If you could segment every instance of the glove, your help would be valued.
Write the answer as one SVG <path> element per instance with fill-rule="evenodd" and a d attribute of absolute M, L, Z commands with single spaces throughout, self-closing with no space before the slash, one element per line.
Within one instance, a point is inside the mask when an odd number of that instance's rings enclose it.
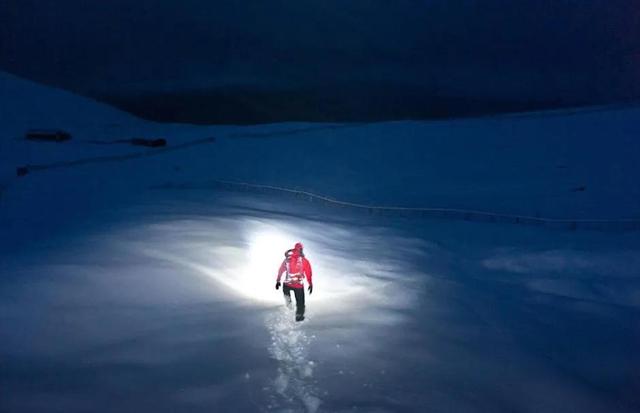
<path fill-rule="evenodd" d="M 280 288 L 281 284 L 279 281 L 277 283 L 276 281 L 275 289 L 278 290 Z"/>
<path fill-rule="evenodd" d="M 313 285 L 309 285 L 308 290 L 309 294 L 312 294 L 313 289 Z"/>

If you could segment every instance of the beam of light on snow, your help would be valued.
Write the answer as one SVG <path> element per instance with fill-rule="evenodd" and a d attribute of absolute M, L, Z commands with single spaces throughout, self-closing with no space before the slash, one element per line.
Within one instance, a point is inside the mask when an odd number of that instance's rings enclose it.
<path fill-rule="evenodd" d="M 269 354 L 277 363 L 277 370 L 271 382 L 262 387 L 268 396 L 267 410 L 317 412 L 323 403 L 323 391 L 314 378 L 316 363 L 310 350 L 315 337 L 305 325 L 316 317 L 319 323 L 334 329 L 340 334 L 349 334 L 349 340 L 357 342 L 359 355 L 371 347 L 366 338 L 371 327 L 397 326 L 403 316 L 401 310 L 414 304 L 416 275 L 408 258 L 416 247 L 409 241 L 380 229 L 294 218 L 262 218 L 243 216 L 227 216 L 168 222 L 154 226 L 143 250 L 148 254 L 168 261 L 177 267 L 181 275 L 196 275 L 211 281 L 211 296 L 231 297 L 261 305 L 272 305 L 277 307 L 261 313 L 270 336 Z M 282 290 L 275 290 L 277 271 L 284 258 L 284 253 L 299 241 L 305 245 L 305 253 L 313 268 L 314 293 L 306 296 L 307 321 L 301 324 L 294 321 L 294 310 L 285 308 Z"/>
<path fill-rule="evenodd" d="M 277 270 L 284 252 L 290 243 L 282 233 L 273 230 L 251 233 L 246 244 L 238 246 L 234 240 L 237 236 L 230 235 L 227 245 L 216 242 L 211 245 L 192 246 L 186 255 L 177 255 L 167 251 L 163 251 L 147 249 L 147 253 L 185 267 L 209 278 L 236 295 L 256 302 L 276 304 L 282 302 L 280 295 L 274 288 Z M 213 234 L 221 235 L 220 228 L 210 228 Z"/>
<path fill-rule="evenodd" d="M 168 222 L 154 225 L 149 236 L 158 240 L 148 240 L 141 249 L 146 255 L 165 260 L 192 273 L 213 281 L 211 296 L 231 294 L 239 298 L 262 304 L 283 304 L 282 290 L 275 291 L 277 271 L 284 258 L 284 252 L 300 240 L 305 246 L 305 253 L 313 268 L 314 293 L 307 296 L 307 309 L 313 313 L 345 313 L 357 307 L 369 307 L 367 314 L 381 322 L 393 322 L 394 312 L 376 310 L 398 309 L 410 305 L 413 295 L 410 289 L 394 288 L 400 285 L 407 285 L 415 279 L 411 268 L 399 261 L 395 261 L 391 250 L 405 248 L 396 240 L 387 240 L 379 234 L 372 235 L 356 227 L 348 228 L 323 222 L 303 221 L 296 219 L 260 219 L 253 217 L 226 217 Z"/>

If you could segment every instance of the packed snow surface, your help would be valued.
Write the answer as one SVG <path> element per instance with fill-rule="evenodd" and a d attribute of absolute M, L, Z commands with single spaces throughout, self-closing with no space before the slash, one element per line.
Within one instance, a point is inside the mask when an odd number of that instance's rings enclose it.
<path fill-rule="evenodd" d="M 463 208 L 507 214 L 576 219 L 640 219 L 639 109 L 529 115 L 444 122 L 397 122 L 377 124 L 281 124 L 247 127 L 152 124 L 83 98 L 0 73 L 0 410 L 11 412 L 233 411 L 370 412 L 422 411 L 443 412 L 529 411 L 638 412 L 640 304 L 640 238 L 637 231 L 569 231 L 533 226 L 369 214 L 366 210 L 340 208 L 270 192 L 233 192 L 213 184 L 218 180 L 254 183 L 312 192 L 335 199 L 375 206 Z M 307 320 L 297 324 L 273 285 L 283 252 L 301 240 L 314 270 L 314 293 L 307 298 Z M 30 128 L 64 129 L 74 135 L 70 143 L 27 142 L 21 136 Z M 163 150 L 112 142 L 136 137 L 165 137 L 170 144 Z M 15 176 L 19 166 L 29 167 L 27 176 Z"/>

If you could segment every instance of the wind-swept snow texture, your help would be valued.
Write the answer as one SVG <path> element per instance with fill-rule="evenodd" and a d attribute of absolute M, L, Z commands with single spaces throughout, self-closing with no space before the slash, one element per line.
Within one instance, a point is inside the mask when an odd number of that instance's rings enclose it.
<path fill-rule="evenodd" d="M 386 206 L 457 208 L 555 218 L 640 219 L 638 109 L 441 122 L 402 122 L 360 125 L 282 124 L 247 127 L 150 124 L 86 99 L 0 74 L 0 412 L 280 411 L 289 412 L 488 412 L 631 412 L 640 410 L 640 258 L 639 231 L 572 231 L 533 226 L 369 214 L 266 192 L 230 192 L 212 184 L 216 180 L 253 183 L 307 191 L 350 202 Z M 307 321 L 296 323 L 273 284 L 283 251 L 302 240 L 314 269 L 314 293 L 307 297 Z M 27 142 L 20 137 L 29 128 L 63 128 L 74 136 L 66 143 Z M 103 143 L 136 137 L 168 139 L 166 151 Z M 17 178 L 15 167 L 31 166 L 30 174 Z"/>

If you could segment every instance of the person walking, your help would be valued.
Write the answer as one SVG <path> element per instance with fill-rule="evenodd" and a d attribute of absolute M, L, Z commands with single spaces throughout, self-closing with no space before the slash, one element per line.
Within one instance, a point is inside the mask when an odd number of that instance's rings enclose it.
<path fill-rule="evenodd" d="M 278 271 L 275 288 L 277 290 L 282 286 L 285 302 L 288 307 L 291 307 L 291 292 L 293 291 L 296 301 L 296 321 L 300 321 L 304 320 L 305 308 L 305 299 L 304 282 L 306 277 L 308 284 L 308 291 L 310 295 L 313 291 L 312 271 L 310 262 L 305 258 L 302 243 L 298 242 L 293 248 L 285 252 L 285 257 Z M 281 281 L 283 273 L 285 275 L 284 280 Z"/>

